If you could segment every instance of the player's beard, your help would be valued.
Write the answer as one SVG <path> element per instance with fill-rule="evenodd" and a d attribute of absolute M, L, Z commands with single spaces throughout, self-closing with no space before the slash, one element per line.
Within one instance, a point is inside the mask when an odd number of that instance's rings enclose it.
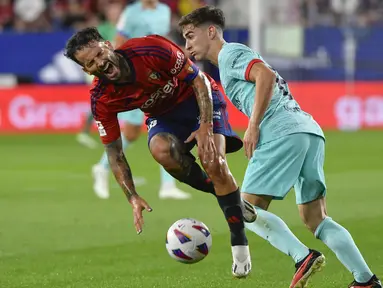
<path fill-rule="evenodd" d="M 119 67 L 113 63 L 109 61 L 108 61 L 105 66 L 105 70 L 103 72 L 105 77 L 107 77 L 110 81 L 114 82 L 119 80 L 121 75 L 121 71 Z"/>
<path fill-rule="evenodd" d="M 94 74 L 98 77 L 106 80 L 110 82 L 118 82 L 121 78 L 121 62 L 118 56 L 116 55 L 110 55 L 105 62 L 104 66 L 103 66 L 101 71 L 96 71 L 98 72 Z"/>

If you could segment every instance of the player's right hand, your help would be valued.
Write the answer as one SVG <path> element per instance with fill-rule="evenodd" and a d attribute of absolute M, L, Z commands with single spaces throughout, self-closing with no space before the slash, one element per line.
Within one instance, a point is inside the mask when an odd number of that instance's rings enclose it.
<path fill-rule="evenodd" d="M 249 121 L 249 125 L 244 135 L 243 141 L 244 141 L 245 154 L 249 161 L 251 159 L 256 148 L 259 138 L 260 133 L 260 129 L 258 125 L 255 125 L 250 122 Z"/>
<path fill-rule="evenodd" d="M 138 195 L 133 195 L 129 200 L 129 201 L 132 206 L 133 210 L 134 224 L 138 235 L 142 232 L 143 224 L 144 226 L 144 221 L 142 213 L 143 209 L 149 212 L 152 212 L 152 209 L 145 200 Z"/>
<path fill-rule="evenodd" d="M 198 155 L 201 160 L 205 164 L 214 162 L 215 159 L 217 155 L 216 149 L 214 141 L 214 137 L 213 130 L 210 124 L 201 124 L 198 130 L 194 131 L 188 138 L 185 142 L 185 143 L 189 143 L 190 142 L 194 139 L 196 139 L 198 148 Z"/>

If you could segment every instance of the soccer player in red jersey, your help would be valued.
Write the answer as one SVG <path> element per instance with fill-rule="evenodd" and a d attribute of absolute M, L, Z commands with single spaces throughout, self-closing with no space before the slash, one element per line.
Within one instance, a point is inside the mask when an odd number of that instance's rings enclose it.
<path fill-rule="evenodd" d="M 163 37 L 156 35 L 130 39 L 115 51 L 109 41 L 104 41 L 95 28 L 85 28 L 74 35 L 68 40 L 65 55 L 82 66 L 85 72 L 96 76 L 91 91 L 91 106 L 93 115 L 96 121 L 101 139 L 105 146 L 111 168 L 117 181 L 124 192 L 133 209 L 134 222 L 137 233 L 141 233 L 143 225 L 142 210 L 153 211 L 146 201 L 136 193 L 131 171 L 122 149 L 117 113 L 140 108 L 148 117 L 146 122 L 148 129 L 148 145 L 153 158 L 159 163 L 175 178 L 199 190 L 215 194 L 231 231 L 231 242 L 233 258 L 232 274 L 238 277 L 247 276 L 251 269 L 251 263 L 248 243 L 244 230 L 244 214 L 246 219 L 255 218 L 255 211 L 246 211 L 242 203 L 238 186 L 227 165 L 225 154 L 239 150 L 242 146 L 242 141 L 235 135 L 230 126 L 224 98 L 213 79 L 209 76 L 199 71 L 198 67 L 191 62 L 177 45 Z M 190 151 L 197 142 L 198 154 L 206 174 L 196 162 Z"/>

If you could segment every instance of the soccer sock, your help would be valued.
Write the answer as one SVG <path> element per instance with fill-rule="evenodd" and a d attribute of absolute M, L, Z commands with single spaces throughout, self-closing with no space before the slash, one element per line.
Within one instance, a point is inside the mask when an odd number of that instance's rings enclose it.
<path fill-rule="evenodd" d="M 294 260 L 296 264 L 310 254 L 309 250 L 292 232 L 288 227 L 284 221 L 276 215 L 260 208 L 256 206 L 253 207 L 257 210 L 257 218 L 255 222 L 249 223 L 245 223 L 245 227 L 255 233 L 259 236 L 266 240 L 273 246 L 279 250 L 287 255 L 290 255 Z"/>
<path fill-rule="evenodd" d="M 109 163 L 108 158 L 106 152 L 104 152 L 99 162 L 99 164 L 103 166 L 105 169 L 109 169 Z M 129 146 L 130 142 L 126 139 L 124 135 L 121 134 L 122 146 L 123 152 Z"/>
<path fill-rule="evenodd" d="M 92 113 L 89 113 L 87 117 L 86 121 L 84 125 L 84 127 L 82 131 L 82 133 L 86 133 L 89 134 L 93 121 L 93 117 Z"/>
<path fill-rule="evenodd" d="M 315 232 L 315 236 L 322 241 L 335 253 L 337 257 L 340 261 L 353 275 L 356 281 L 360 283 L 364 283 L 369 281 L 373 275 L 371 271 L 363 258 L 352 237 L 348 231 L 343 227 L 334 221 L 333 221 L 331 217 L 326 217 L 318 226 Z"/>
<path fill-rule="evenodd" d="M 190 171 L 186 174 L 174 174 L 174 177 L 180 181 L 200 191 L 207 192 L 212 194 L 215 195 L 214 185 L 207 175 L 195 161 L 191 163 Z"/>
<path fill-rule="evenodd" d="M 230 230 L 231 234 L 231 246 L 236 246 L 240 245 L 243 246 L 248 245 L 248 242 L 245 233 L 243 216 L 241 207 L 242 201 L 240 195 L 239 188 L 237 190 L 227 195 L 221 196 L 217 195 L 217 199 L 220 206 L 224 214 Z"/>
<path fill-rule="evenodd" d="M 160 168 L 161 184 L 161 189 L 165 189 L 174 188 L 176 183 L 175 184 L 175 180 L 160 164 Z"/>

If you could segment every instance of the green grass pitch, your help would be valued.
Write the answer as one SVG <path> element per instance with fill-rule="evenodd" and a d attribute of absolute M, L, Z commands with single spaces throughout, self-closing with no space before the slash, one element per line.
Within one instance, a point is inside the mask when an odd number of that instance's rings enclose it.
<path fill-rule="evenodd" d="M 0 137 L 0 276 L 0 288 L 48 287 L 53 288 L 106 288 L 141 287 L 145 288 L 194 287 L 272 287 L 281 288 L 288 287 L 294 272 L 293 261 L 251 232 L 247 233 L 251 247 L 253 266 L 252 276 L 244 280 L 233 279 L 231 275 L 231 258 L 228 229 L 214 197 L 181 185 L 182 188 L 193 193 L 192 200 L 183 201 L 161 200 L 157 199 L 159 184 L 159 168 L 148 152 L 144 134 L 126 153 L 135 175 L 148 178 L 147 184 L 138 188 L 138 192 L 148 200 L 154 211 L 145 215 L 146 224 L 142 235 L 137 236 L 132 223 L 131 208 L 111 176 L 111 200 L 98 200 L 92 192 L 91 166 L 99 159 L 102 149 L 90 150 L 77 144 L 73 135 L 19 135 Z M 328 210 L 330 215 L 350 231 L 373 271 L 383 278 L 383 184 L 383 133 L 378 131 L 359 132 L 326 132 L 326 176 L 328 188 Z M 202 221 L 211 229 L 213 240 L 212 250 L 205 260 L 193 265 L 179 264 L 168 256 L 165 247 L 165 235 L 168 228 L 173 222 L 184 217 L 192 217 Z M 308 246 L 322 251 L 327 256 L 327 265 L 323 271 L 315 276 L 310 287 L 328 288 L 347 287 L 352 277 L 329 250 L 306 230 L 299 219 L 292 191 L 285 201 L 274 202 L 270 209 L 285 220 L 292 230 Z M 246 167 L 245 154 L 241 151 L 228 157 L 229 166 L 240 184 Z"/>

